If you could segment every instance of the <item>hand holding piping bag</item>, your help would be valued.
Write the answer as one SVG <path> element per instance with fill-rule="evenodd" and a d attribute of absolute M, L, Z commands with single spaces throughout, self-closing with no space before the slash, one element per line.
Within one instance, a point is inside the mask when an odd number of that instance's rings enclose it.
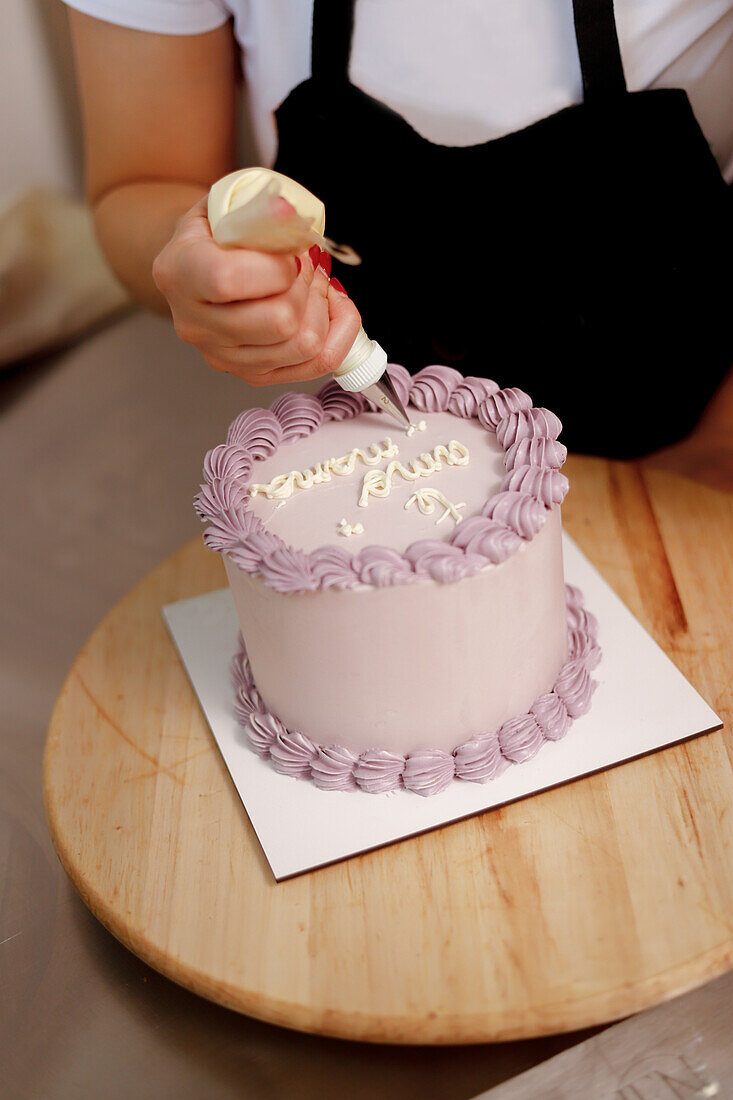
<path fill-rule="evenodd" d="M 354 265 L 362 261 L 350 246 L 338 244 L 323 235 L 325 228 L 325 206 L 319 199 L 295 181 L 269 169 L 253 168 L 230 174 L 213 185 L 208 196 L 208 218 L 214 240 L 224 247 L 238 247 L 276 254 L 297 255 L 310 246 L 309 254 L 315 262 L 314 249 L 321 249 L 316 274 L 322 265 L 330 273 L 330 254 L 347 264 Z M 362 392 L 407 429 L 410 421 L 386 371 L 387 355 L 361 328 L 339 364 L 332 367 L 337 382 L 346 390 Z M 334 279 L 328 292 L 344 293 L 340 283 Z"/>
<path fill-rule="evenodd" d="M 303 230 L 302 219 L 283 196 L 271 195 L 267 243 L 288 251 L 265 251 L 248 247 L 220 246 L 213 238 L 208 217 L 208 196 L 204 196 L 179 219 L 174 233 L 156 257 L 152 269 L 153 281 L 167 302 L 178 337 L 196 347 L 211 368 L 232 374 L 253 386 L 290 384 L 328 375 L 338 368 L 354 343 L 362 322 L 358 310 L 338 281 L 330 279 L 331 256 L 316 243 L 297 255 L 299 238 L 314 228 L 309 220 Z M 280 240 L 272 241 L 273 223 Z M 293 225 L 300 225 L 294 241 Z M 286 228 L 290 239 L 284 240 Z"/>

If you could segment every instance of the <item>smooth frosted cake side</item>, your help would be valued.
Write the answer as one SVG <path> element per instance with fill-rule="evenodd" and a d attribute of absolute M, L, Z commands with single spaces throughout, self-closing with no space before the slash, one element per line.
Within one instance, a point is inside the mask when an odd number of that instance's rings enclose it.
<path fill-rule="evenodd" d="M 534 754 L 545 740 L 557 739 L 591 702 L 590 672 L 599 659 L 594 619 L 584 611 L 579 593 L 563 584 L 560 506 L 567 490 L 559 421 L 518 389 L 501 390 L 493 381 L 465 378 L 449 367 L 431 366 L 411 377 L 402 367 L 389 370 L 416 428 L 408 434 L 356 395 L 329 382 L 314 396 L 287 392 L 268 409 L 248 409 L 231 424 L 226 442 L 205 456 L 205 482 L 196 500 L 208 546 L 223 553 L 244 640 L 233 664 L 237 712 L 251 747 L 283 773 L 312 780 L 325 789 L 359 789 L 374 792 L 404 787 L 422 794 L 435 794 L 455 778 L 483 781 Z"/>

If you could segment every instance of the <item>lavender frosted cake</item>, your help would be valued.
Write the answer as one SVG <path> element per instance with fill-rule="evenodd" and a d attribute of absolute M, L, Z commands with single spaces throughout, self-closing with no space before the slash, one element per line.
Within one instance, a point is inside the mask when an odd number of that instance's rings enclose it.
<path fill-rule="evenodd" d="M 414 376 L 392 364 L 390 374 L 414 425 L 408 432 L 331 381 L 314 396 L 288 391 L 268 409 L 247 409 L 231 423 L 226 441 L 206 454 L 203 485 L 195 501 L 208 547 L 222 553 L 241 628 L 241 646 L 233 661 L 234 707 L 250 748 L 286 775 L 311 780 L 324 790 L 409 791 L 436 795 L 455 779 L 483 782 L 532 757 L 546 741 L 563 737 L 573 719 L 588 710 L 594 685 L 590 675 L 600 657 L 595 619 L 584 608 L 580 592 L 563 581 L 560 506 L 568 490 L 558 418 L 517 388 L 502 389 L 487 379 L 466 378 L 446 366 L 428 366 Z"/>

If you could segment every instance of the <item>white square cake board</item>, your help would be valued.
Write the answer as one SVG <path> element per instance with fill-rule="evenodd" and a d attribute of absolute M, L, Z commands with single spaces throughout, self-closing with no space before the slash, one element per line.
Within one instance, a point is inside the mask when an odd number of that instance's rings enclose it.
<path fill-rule="evenodd" d="M 472 815 L 614 765 L 722 726 L 722 722 L 662 651 L 571 540 L 564 535 L 565 580 L 582 589 L 586 607 L 599 618 L 602 659 L 593 676 L 598 682 L 589 713 L 574 721 L 562 741 L 545 743 L 533 760 L 508 768 L 499 778 L 483 784 L 455 781 L 442 793 L 428 798 L 404 790 L 376 795 L 360 792 L 325 792 L 309 782 L 281 775 L 251 750 L 233 714 L 229 667 L 236 649 L 239 628 L 229 588 L 164 606 L 163 615 L 219 748 L 277 881 Z"/>

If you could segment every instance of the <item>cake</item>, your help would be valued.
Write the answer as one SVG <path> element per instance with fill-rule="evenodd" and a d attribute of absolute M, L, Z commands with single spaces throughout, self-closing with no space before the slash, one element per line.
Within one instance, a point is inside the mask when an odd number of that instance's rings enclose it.
<path fill-rule="evenodd" d="M 563 737 L 573 719 L 588 710 L 594 685 L 590 675 L 600 657 L 595 619 L 584 608 L 580 591 L 564 583 L 560 507 L 568 489 L 558 418 L 550 410 L 534 407 L 528 394 L 436 364 L 413 375 L 393 364 L 389 373 L 414 425 L 407 433 L 358 394 L 347 393 L 331 380 L 314 395 L 286 391 L 269 409 L 246 409 L 231 423 L 226 441 L 207 453 L 196 509 L 206 524 L 204 542 L 223 557 L 241 629 L 240 647 L 233 660 L 234 709 L 249 747 L 284 775 L 310 780 L 324 790 L 358 790 L 373 793 L 402 789 L 433 796 L 455 780 L 486 782 L 535 755 L 545 742 Z"/>

